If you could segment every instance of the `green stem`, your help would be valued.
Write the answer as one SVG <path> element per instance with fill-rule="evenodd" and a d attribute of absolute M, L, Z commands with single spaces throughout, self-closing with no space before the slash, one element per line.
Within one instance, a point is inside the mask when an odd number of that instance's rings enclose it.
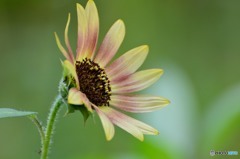
<path fill-rule="evenodd" d="M 43 144 L 41 151 L 42 151 L 41 155 L 41 159 L 47 159 L 48 157 L 49 150 L 50 146 L 51 139 L 53 132 L 54 127 L 56 120 L 57 115 L 60 109 L 63 102 L 62 103 L 62 98 L 59 94 L 56 99 L 54 103 L 53 104 L 48 117 L 48 120 L 46 128 L 44 141 Z"/>

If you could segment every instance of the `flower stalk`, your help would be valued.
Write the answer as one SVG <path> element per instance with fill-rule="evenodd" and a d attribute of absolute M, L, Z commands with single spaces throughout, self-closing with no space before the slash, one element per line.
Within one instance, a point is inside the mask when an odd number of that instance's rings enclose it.
<path fill-rule="evenodd" d="M 45 135 L 41 151 L 42 151 L 41 154 L 41 159 L 47 159 L 48 157 L 50 146 L 51 140 L 53 133 L 53 131 L 56 121 L 57 114 L 59 113 L 61 106 L 63 103 L 61 95 L 58 95 L 56 98 L 55 102 L 53 104 L 48 117 L 48 120 L 45 132 Z"/>

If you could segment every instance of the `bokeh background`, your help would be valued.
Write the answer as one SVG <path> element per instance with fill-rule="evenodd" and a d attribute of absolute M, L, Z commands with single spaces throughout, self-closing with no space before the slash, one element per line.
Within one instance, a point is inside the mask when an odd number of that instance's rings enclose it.
<path fill-rule="evenodd" d="M 93 119 L 88 120 L 84 127 L 82 115 L 77 113 L 64 117 L 65 107 L 60 115 L 58 121 L 51 152 L 52 159 L 143 159 L 194 159 L 221 158 L 239 158 L 239 156 L 209 156 L 210 150 L 221 151 L 240 151 L 240 70 L 240 1 L 236 0 L 123 0 L 95 0 L 98 7 L 100 18 L 100 42 L 111 25 L 119 18 L 123 19 L 126 25 L 126 36 L 117 56 L 136 46 L 146 44 L 150 45 L 150 54 L 141 69 L 152 68 L 163 68 L 165 72 L 161 79 L 155 84 L 143 92 L 163 96 L 171 100 L 171 104 L 161 110 L 152 113 L 133 115 L 135 117 L 152 125 L 160 130 L 160 136 L 146 136 L 144 142 L 139 141 L 121 129 L 116 128 L 116 134 L 113 140 L 109 142 L 106 141 L 101 124 L 97 116 Z M 57 88 L 62 72 L 60 59 L 64 59 L 56 45 L 53 33 L 57 31 L 62 40 L 68 13 L 72 15 L 70 30 L 70 38 L 73 46 L 75 46 L 77 25 L 76 12 L 76 3 L 86 4 L 87 0 L 43 0 L 39 1 L 25 0 L 0 0 L 0 107 L 11 107 L 21 110 L 37 111 L 39 117 L 45 125 L 50 105 L 57 94 Z M 0 119 L 0 159 L 39 159 L 40 139 L 37 130 L 28 118 L 23 118 Z"/>

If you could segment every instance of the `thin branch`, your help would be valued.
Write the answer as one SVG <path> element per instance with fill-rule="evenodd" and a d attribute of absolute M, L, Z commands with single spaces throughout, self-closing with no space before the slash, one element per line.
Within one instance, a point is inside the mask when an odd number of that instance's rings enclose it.
<path fill-rule="evenodd" d="M 44 127 L 43 127 L 41 122 L 40 121 L 37 117 L 36 115 L 30 115 L 29 118 L 36 126 L 38 129 L 39 135 L 40 133 L 41 141 L 42 146 L 44 143 L 45 138 Z"/>

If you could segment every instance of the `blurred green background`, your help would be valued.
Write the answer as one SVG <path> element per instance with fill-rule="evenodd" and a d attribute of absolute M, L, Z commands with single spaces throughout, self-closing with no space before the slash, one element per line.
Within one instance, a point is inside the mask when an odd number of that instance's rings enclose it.
<path fill-rule="evenodd" d="M 155 84 L 144 92 L 146 93 L 163 96 L 171 100 L 171 104 L 161 110 L 152 113 L 132 115 L 159 129 L 160 136 L 146 136 L 144 142 L 139 141 L 117 127 L 114 140 L 106 142 L 101 124 L 97 116 L 93 119 L 89 119 L 85 127 L 80 113 L 76 113 L 63 117 L 65 109 L 60 114 L 51 151 L 51 159 L 89 159 L 93 158 L 114 159 L 194 159 L 221 158 L 239 158 L 239 156 L 209 156 L 210 150 L 220 151 L 227 150 L 240 151 L 240 70 L 240 0 L 234 0 L 134 0 L 95 0 L 100 16 L 100 41 L 109 28 L 118 18 L 123 19 L 126 25 L 126 37 L 117 55 L 118 56 L 130 49 L 143 44 L 148 44 L 150 48 L 150 53 L 142 68 L 163 68 L 165 72 L 162 78 Z M 87 0 L 44 0 L 40 1 L 26 0 L 0 0 L 0 94 L 0 107 L 11 107 L 21 110 L 39 111 L 39 118 L 45 122 L 52 101 L 57 94 L 57 88 L 62 72 L 60 59 L 64 59 L 56 45 L 53 32 L 57 31 L 62 40 L 68 13 L 72 14 L 72 20 L 70 26 L 70 37 L 73 47 L 75 43 L 77 23 L 76 16 L 76 3 L 78 2 L 85 6 Z M 0 120 L 0 159 L 39 159 L 40 139 L 37 130 L 28 118 L 9 118 Z"/>

